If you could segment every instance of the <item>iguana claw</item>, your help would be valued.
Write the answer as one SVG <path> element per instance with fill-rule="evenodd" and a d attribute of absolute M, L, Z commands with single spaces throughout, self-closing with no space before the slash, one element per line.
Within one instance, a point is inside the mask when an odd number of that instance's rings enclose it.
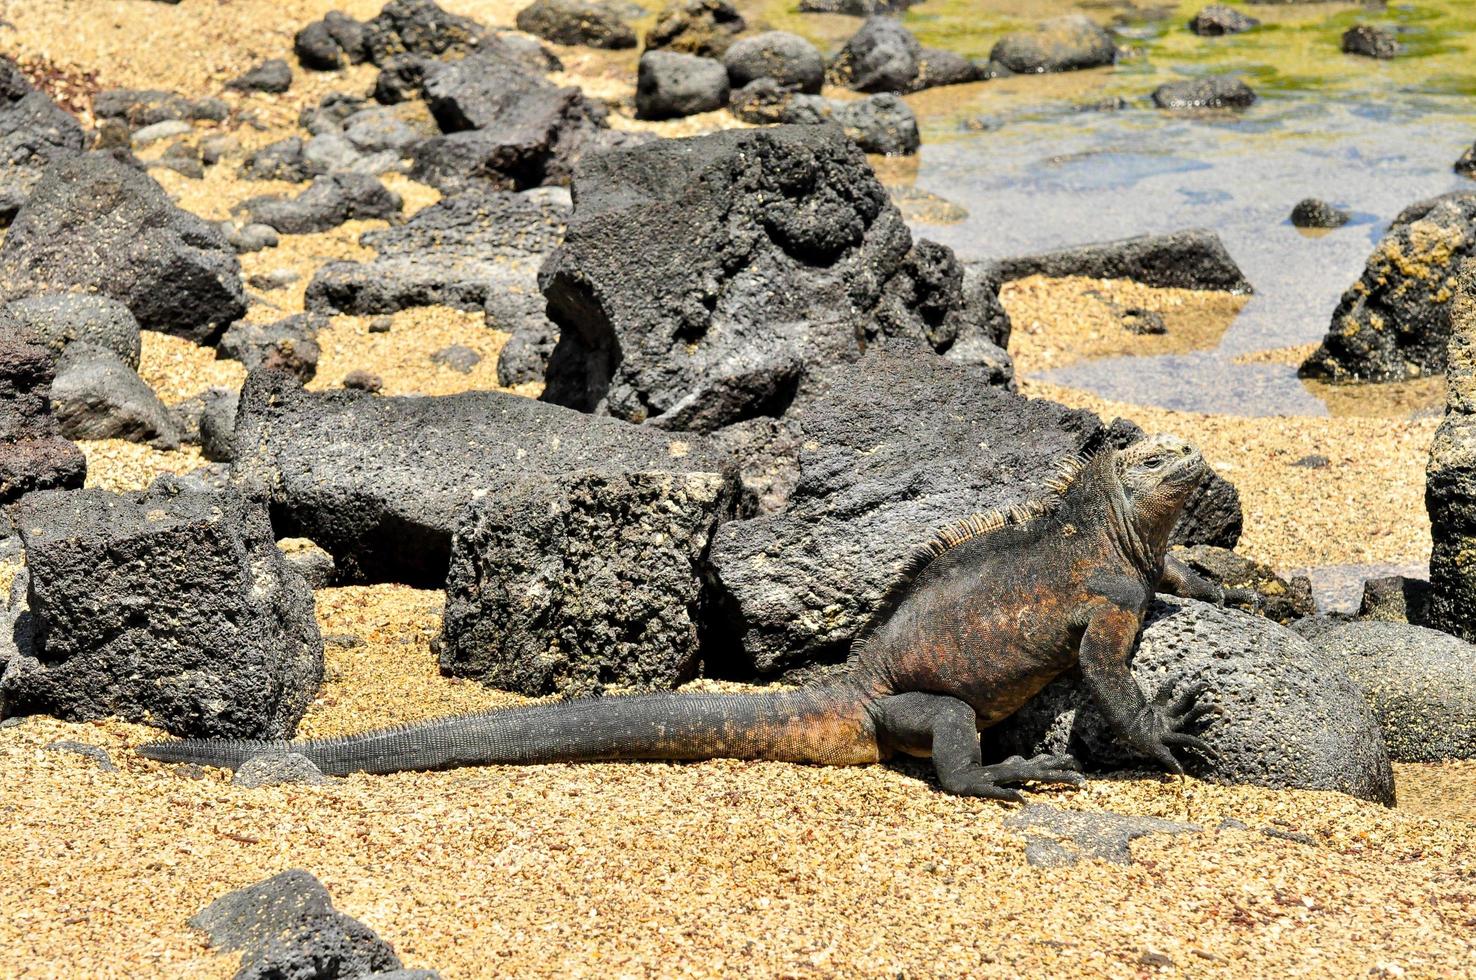
<path fill-rule="evenodd" d="M 1264 597 L 1254 589 L 1238 588 L 1224 588 L 1221 605 L 1247 606 L 1252 612 L 1262 613 L 1265 604 Z"/>
<path fill-rule="evenodd" d="M 1176 682 L 1170 681 L 1161 687 L 1151 702 L 1140 715 L 1135 741 L 1140 749 L 1172 773 L 1184 775 L 1183 766 L 1173 752 L 1173 748 L 1189 749 L 1211 762 L 1218 760 L 1218 752 L 1204 740 L 1187 732 L 1208 716 L 1223 714 L 1223 709 L 1216 705 L 1199 703 L 1199 699 L 1209 689 L 1209 685 L 1201 680 L 1174 694 Z"/>

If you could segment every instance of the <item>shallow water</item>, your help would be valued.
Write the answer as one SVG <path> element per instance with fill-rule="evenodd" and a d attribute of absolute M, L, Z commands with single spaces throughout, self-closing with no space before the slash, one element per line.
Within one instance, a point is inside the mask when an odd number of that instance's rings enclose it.
<path fill-rule="evenodd" d="M 982 58 L 999 35 L 1047 15 L 1078 9 L 1114 26 L 1127 53 L 1115 68 L 1066 75 L 1021 77 L 936 90 L 908 98 L 920 113 L 924 143 L 909 181 L 968 212 L 945 223 L 913 222 L 917 234 L 951 245 L 964 259 L 984 259 L 1199 225 L 1217 231 L 1257 292 L 1214 348 L 1181 355 L 1094 359 L 1052 371 L 1043 377 L 1119 400 L 1227 414 L 1322 414 L 1347 412 L 1351 398 L 1300 383 L 1290 363 L 1237 363 L 1249 353 L 1320 341 L 1341 292 L 1357 279 L 1372 247 L 1397 213 L 1414 200 L 1476 185 L 1454 174 L 1450 166 L 1476 137 L 1476 6 L 1464 0 L 1423 0 L 1376 9 L 1340 3 L 1287 7 L 1238 5 L 1264 23 L 1250 33 L 1221 38 L 1197 38 L 1184 25 L 1203 2 L 1160 5 L 1156 13 L 1124 3 L 927 0 L 902 18 L 923 42 Z M 1146 96 L 1164 80 L 1227 72 L 1240 74 L 1257 90 L 1261 101 L 1246 111 L 1174 116 L 1152 108 Z M 1338 49 L 1341 32 L 1358 21 L 1399 26 L 1407 54 L 1388 63 L 1344 55 Z M 1353 223 L 1329 233 L 1308 236 L 1289 225 L 1290 208 L 1306 196 L 1319 196 L 1353 210 Z M 783 15 L 769 19 L 832 46 L 860 23 L 852 18 Z M 1438 407 L 1438 390 L 1413 407 L 1388 399 L 1393 415 Z M 1116 99 L 1127 100 L 1121 109 L 1082 109 Z"/>

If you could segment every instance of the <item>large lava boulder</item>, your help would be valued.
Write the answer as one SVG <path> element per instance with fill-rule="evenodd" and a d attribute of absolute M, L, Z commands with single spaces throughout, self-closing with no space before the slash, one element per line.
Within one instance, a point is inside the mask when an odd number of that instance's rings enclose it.
<path fill-rule="evenodd" d="M 289 738 L 322 679 L 322 649 L 310 590 L 277 550 L 265 513 L 232 492 L 197 492 L 164 478 L 146 493 L 114 494 L 99 490 L 49 491 L 28 495 L 16 508 L 15 520 L 26 550 L 29 616 L 20 619 L 34 627 L 0 677 L 0 701 L 6 714 L 47 713 L 78 721 L 115 714 L 134 721 L 146 721 L 186 737 Z"/>
<path fill-rule="evenodd" d="M 1451 310 L 1460 264 L 1476 252 L 1476 193 L 1460 192 L 1416 203 L 1400 213 L 1368 259 L 1362 276 L 1343 294 L 1321 345 L 1299 368 L 1300 376 L 1341 381 L 1391 381 L 1440 373 L 1446 366 L 1446 349 L 1451 333 Z"/>
<path fill-rule="evenodd" d="M 89 291 L 112 297 L 127 305 L 142 327 L 174 334 L 202 343 L 214 340 L 225 326 L 244 315 L 246 306 L 238 259 L 218 227 L 176 207 L 152 178 L 104 153 L 86 153 L 54 161 L 15 220 L 0 249 L 0 299 L 50 292 Z"/>
<path fill-rule="evenodd" d="M 594 469 L 606 471 L 657 470 L 710 472 L 720 468 L 701 444 L 685 437 L 588 415 L 503 392 L 479 391 L 435 397 L 378 397 L 358 390 L 306 393 L 295 379 L 279 371 L 258 371 L 249 376 L 239 401 L 235 431 L 233 476 L 244 491 L 267 502 L 279 537 L 307 537 L 331 553 L 343 581 L 396 581 L 439 587 L 444 581 L 460 507 L 512 478 Z"/>
<path fill-rule="evenodd" d="M 611 683 L 627 688 L 670 688 L 694 676 L 700 663 L 700 642 L 705 613 L 703 581 L 707 553 L 718 525 L 730 516 L 739 496 L 735 479 L 711 472 L 591 472 L 519 479 L 476 500 L 463 510 L 452 547 L 440 664 L 443 671 L 529 695 L 597 693 Z"/>
<path fill-rule="evenodd" d="M 923 339 L 941 353 L 986 334 L 986 312 L 966 298 L 963 270 L 951 250 L 925 241 L 915 246 L 904 222 L 860 152 L 836 126 L 784 126 L 662 141 L 587 158 L 576 173 L 575 206 L 563 243 L 540 272 L 540 284 L 561 335 L 548 367 L 546 401 L 664 427 L 708 430 L 742 419 L 781 412 L 813 368 L 857 359 L 869 342 L 886 335 Z"/>
<path fill-rule="evenodd" d="M 533 304 L 517 303 L 518 309 L 545 323 L 537 281 L 538 267 L 561 240 L 569 209 L 566 190 L 553 188 L 519 192 L 469 190 L 422 209 L 402 225 L 364 233 L 359 242 L 376 250 L 377 258 L 366 262 L 329 262 L 318 269 L 307 289 L 305 302 L 309 310 L 358 314 L 384 314 L 415 306 L 444 305 L 465 309 L 483 308 L 493 298 L 526 297 Z M 493 324 L 511 332 L 511 323 Z"/>
<path fill-rule="evenodd" d="M 1348 623 L 1314 616 L 1292 626 L 1321 654 L 1341 666 L 1361 689 L 1381 727 L 1392 760 L 1418 762 L 1476 758 L 1476 646 L 1442 632 L 1403 623 L 1369 621 Z"/>
<path fill-rule="evenodd" d="M 1201 682 L 1208 686 L 1200 702 L 1219 706 L 1224 712 L 1206 719 L 1200 734 L 1219 754 L 1213 762 L 1184 752 L 1185 768 L 1193 774 L 1213 780 L 1285 788 L 1332 790 L 1392 806 L 1394 787 L 1389 757 L 1377 719 L 1365 703 L 1363 693 L 1337 660 L 1320 654 L 1295 632 L 1259 617 L 1190 600 L 1162 597 L 1150 609 L 1132 665 L 1133 676 L 1151 696 L 1168 684 L 1176 693 Z M 1020 711 L 984 734 L 996 752 L 1025 754 L 1070 752 L 1092 769 L 1152 767 L 1128 748 L 1103 717 L 1075 672 L 1050 684 Z"/>
<path fill-rule="evenodd" d="M 782 511 L 722 525 L 710 554 L 722 605 L 721 624 L 709 662 L 739 674 L 766 673 L 809 662 L 840 659 L 910 555 L 929 541 L 933 532 L 971 514 L 1042 497 L 1063 459 L 1105 443 L 1106 431 L 1095 416 L 1048 401 L 1025 399 L 993 384 L 983 369 L 956 366 L 916 343 L 896 342 L 875 347 L 859 361 L 830 369 L 784 415 L 798 471 Z M 743 455 L 759 459 L 763 454 L 751 448 Z"/>
<path fill-rule="evenodd" d="M 15 63 L 0 55 L 0 227 L 8 224 L 39 182 L 46 167 L 51 161 L 76 154 L 86 146 L 86 136 L 76 119 L 28 82 Z"/>

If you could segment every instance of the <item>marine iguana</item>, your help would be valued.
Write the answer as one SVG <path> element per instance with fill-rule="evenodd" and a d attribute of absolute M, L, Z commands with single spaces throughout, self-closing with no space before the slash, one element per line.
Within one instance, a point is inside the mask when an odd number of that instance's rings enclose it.
<path fill-rule="evenodd" d="M 953 794 L 1019 801 L 1011 785 L 1028 781 L 1075 784 L 1083 780 L 1071 756 L 1014 757 L 993 766 L 982 763 L 979 731 L 1009 716 L 1055 677 L 1076 666 L 1109 721 L 1128 743 L 1172 772 L 1183 773 L 1175 748 L 1212 754 L 1212 748 L 1186 730 L 1217 708 L 1199 703 L 1204 685 L 1189 685 L 1175 698 L 1170 683 L 1150 701 L 1127 669 L 1146 609 L 1157 590 L 1222 603 L 1227 593 L 1166 554 L 1171 529 L 1207 468 L 1198 450 L 1172 436 L 1160 435 L 1068 463 L 1048 498 L 989 515 L 976 515 L 938 534 L 913 560 L 871 617 L 850 668 L 834 680 L 789 691 L 755 694 L 657 694 L 515 707 L 339 738 L 305 741 L 176 740 L 146 744 L 139 752 L 154 760 L 234 767 L 257 755 L 300 752 L 327 774 L 380 773 L 488 764 L 634 760 L 761 759 L 836 765 L 878 762 L 902 754 L 932 758 L 942 789 Z"/>

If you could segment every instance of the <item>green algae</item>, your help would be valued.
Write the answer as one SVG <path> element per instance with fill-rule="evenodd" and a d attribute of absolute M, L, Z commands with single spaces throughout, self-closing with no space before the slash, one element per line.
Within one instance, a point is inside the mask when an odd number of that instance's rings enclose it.
<path fill-rule="evenodd" d="M 1358 4 L 1257 5 L 1221 0 L 1262 21 L 1260 26 L 1242 34 L 1203 38 L 1188 31 L 1187 22 L 1209 0 L 1182 0 L 1174 6 L 1153 4 L 1151 17 L 1129 4 L 1079 4 L 1053 0 L 1030 2 L 1023 0 L 924 0 L 899 18 L 927 46 L 947 49 L 977 60 L 986 60 L 994 43 L 1007 32 L 1026 29 L 1045 17 L 1080 11 L 1118 31 L 1124 58 L 1094 88 L 1104 96 L 1142 97 L 1163 81 L 1208 74 L 1241 73 L 1266 100 L 1312 94 L 1335 99 L 1384 99 L 1402 93 L 1430 96 L 1468 96 L 1476 94 L 1476 5 L 1467 0 L 1412 0 L 1375 11 Z M 860 18 L 799 13 L 797 0 L 769 0 L 752 7 L 752 20 L 762 28 L 792 31 L 808 38 L 829 53 L 862 23 Z M 1395 27 L 1406 50 L 1400 57 L 1385 62 L 1341 53 L 1342 32 L 1361 22 Z"/>

